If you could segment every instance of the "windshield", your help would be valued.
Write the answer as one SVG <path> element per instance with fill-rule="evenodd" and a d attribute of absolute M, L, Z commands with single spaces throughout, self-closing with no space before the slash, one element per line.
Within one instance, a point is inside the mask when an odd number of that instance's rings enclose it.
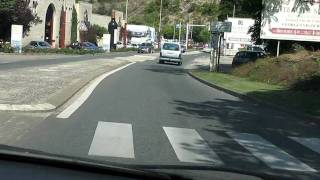
<path fill-rule="evenodd" d="M 228 171 L 258 176 L 271 175 L 306 180 L 320 180 L 320 0 L 149 0 L 0 0 L 0 155 L 2 145 L 28 149 L 46 154 L 63 155 L 71 158 L 73 163 L 79 162 L 81 158 L 99 161 L 103 164 L 163 172 L 185 173 L 187 179 L 211 179 L 213 170 L 225 171 L 219 176 L 228 179 Z"/>
<path fill-rule="evenodd" d="M 46 42 L 39 42 L 37 43 L 41 46 L 51 46 Z"/>
<path fill-rule="evenodd" d="M 163 45 L 163 49 L 166 50 L 179 51 L 179 45 L 178 44 L 174 44 L 166 43 Z"/>

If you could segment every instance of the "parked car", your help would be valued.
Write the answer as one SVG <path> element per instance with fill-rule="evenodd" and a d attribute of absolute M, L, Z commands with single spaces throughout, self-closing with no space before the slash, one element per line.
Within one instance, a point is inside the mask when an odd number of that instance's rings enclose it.
<path fill-rule="evenodd" d="M 164 43 L 161 48 L 159 62 L 161 64 L 165 62 L 174 62 L 179 64 L 177 65 L 182 65 L 182 56 L 181 47 L 180 43 L 168 42 L 166 43 Z"/>
<path fill-rule="evenodd" d="M 81 44 L 81 49 L 88 50 L 93 50 L 96 51 L 101 49 L 94 44 L 90 42 L 84 42 L 82 43 Z"/>
<path fill-rule="evenodd" d="M 181 52 L 184 53 L 186 52 L 186 46 L 185 45 L 181 45 Z"/>
<path fill-rule="evenodd" d="M 253 62 L 257 60 L 258 58 L 262 58 L 266 56 L 267 55 L 263 52 L 255 51 L 241 51 L 237 53 L 236 54 L 233 59 L 232 66 L 233 67 L 235 67 L 249 62 Z"/>
<path fill-rule="evenodd" d="M 80 44 L 77 40 L 77 42 L 74 42 L 69 45 L 68 48 L 75 49 L 81 49 L 81 42 Z"/>
<path fill-rule="evenodd" d="M 153 47 L 152 43 L 142 43 L 138 48 L 138 53 L 153 53 L 154 51 L 154 45 Z"/>
<path fill-rule="evenodd" d="M 116 45 L 116 47 L 117 49 L 124 48 L 124 46 L 122 42 L 118 41 Z"/>
<path fill-rule="evenodd" d="M 51 46 L 48 42 L 44 41 L 31 41 L 26 47 L 26 48 L 33 49 L 50 49 L 51 47 Z"/>

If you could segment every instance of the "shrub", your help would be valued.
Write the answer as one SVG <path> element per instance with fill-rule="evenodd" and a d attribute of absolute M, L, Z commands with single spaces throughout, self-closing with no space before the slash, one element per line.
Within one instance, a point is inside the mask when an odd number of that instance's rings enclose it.
<path fill-rule="evenodd" d="M 14 53 L 15 51 L 15 49 L 11 47 L 11 44 L 5 44 L 0 48 L 0 52 L 9 53 Z"/>
<path fill-rule="evenodd" d="M 320 65 L 318 61 L 320 55 L 319 52 L 312 53 L 312 52 L 302 50 L 300 52 L 292 54 L 285 54 L 279 57 L 269 57 L 264 59 L 260 59 L 253 63 L 249 63 L 236 68 L 231 73 L 236 76 L 245 77 L 255 81 L 259 81 L 267 83 L 281 85 L 289 87 L 298 86 L 294 84 L 300 85 L 302 81 L 308 80 L 316 75 L 320 72 Z"/>

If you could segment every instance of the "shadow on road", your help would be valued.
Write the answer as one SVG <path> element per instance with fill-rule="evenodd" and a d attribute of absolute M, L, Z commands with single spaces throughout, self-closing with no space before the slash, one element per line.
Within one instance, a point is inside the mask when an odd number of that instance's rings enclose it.
<path fill-rule="evenodd" d="M 263 163 L 255 158 L 245 149 L 227 135 L 227 132 L 249 133 L 256 134 L 264 138 L 281 149 L 315 169 L 320 169 L 320 164 L 315 162 L 320 162 L 320 158 L 318 154 L 289 139 L 290 136 L 301 137 L 319 137 L 319 126 L 313 123 L 309 123 L 286 113 L 278 112 L 273 109 L 259 105 L 252 104 L 246 101 L 241 101 L 222 99 L 218 99 L 214 101 L 192 102 L 188 101 L 176 100 L 172 103 L 176 105 L 176 115 L 191 117 L 196 120 L 211 121 L 207 126 L 201 128 L 205 134 L 218 138 L 195 142 L 198 144 L 208 144 L 223 160 L 226 165 L 236 168 L 255 170 L 263 172 L 283 174 L 283 171 L 277 170 L 272 170 Z M 189 151 L 201 154 L 205 156 L 210 156 L 210 153 L 192 144 L 184 144 L 180 145 Z M 256 149 L 267 152 L 271 147 L 262 143 Z M 275 159 L 273 163 L 282 163 Z M 205 161 L 202 163 L 211 163 Z M 199 159 L 200 162 L 204 160 Z"/>

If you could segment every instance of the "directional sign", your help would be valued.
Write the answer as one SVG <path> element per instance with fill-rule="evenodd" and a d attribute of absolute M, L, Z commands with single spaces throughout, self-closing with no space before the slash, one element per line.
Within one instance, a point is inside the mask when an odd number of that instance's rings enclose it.
<path fill-rule="evenodd" d="M 212 27 L 212 32 L 231 32 L 232 26 L 232 22 L 221 22 L 215 21 L 217 22 L 213 22 Z"/>

